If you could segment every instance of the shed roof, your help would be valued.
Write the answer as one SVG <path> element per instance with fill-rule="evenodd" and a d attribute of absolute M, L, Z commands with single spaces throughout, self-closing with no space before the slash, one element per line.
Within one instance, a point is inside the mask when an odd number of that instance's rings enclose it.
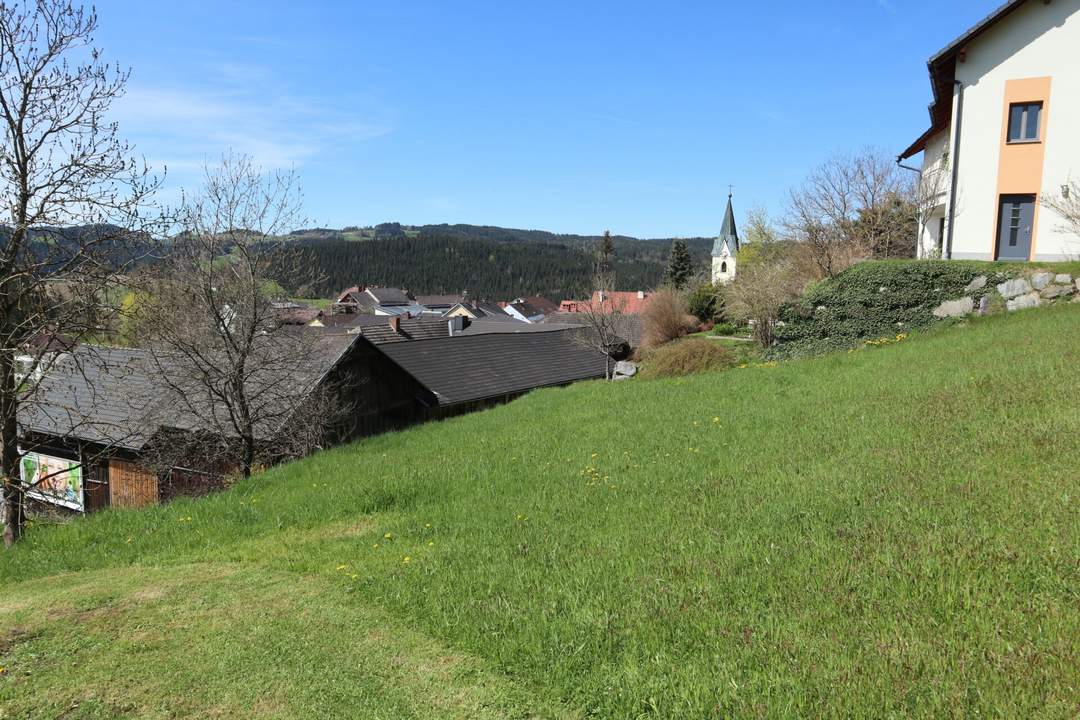
<path fill-rule="evenodd" d="M 31 432 L 139 451 L 163 426 L 194 431 L 207 429 L 203 421 L 176 397 L 177 386 L 186 383 L 181 357 L 176 355 L 155 355 L 143 349 L 80 345 L 69 353 L 65 353 L 47 370 L 37 390 L 20 406 L 19 421 L 21 433 Z M 356 335 L 291 328 L 281 332 L 304 333 L 310 353 L 302 364 L 277 367 L 271 362 L 247 378 L 253 389 L 273 388 L 273 392 L 264 395 L 280 399 L 283 404 L 293 400 L 298 405 L 357 340 Z M 187 402 L 204 403 L 207 416 L 214 409 L 211 399 L 200 401 L 204 391 L 193 387 L 185 396 Z M 256 428 L 264 440 L 272 437 L 278 427 Z M 175 367 L 171 382 L 161 382 L 159 375 Z M 294 408 L 283 407 L 283 414 Z"/>
<path fill-rule="evenodd" d="M 378 347 L 384 354 L 435 394 L 440 405 L 446 406 L 522 393 L 536 388 L 562 385 L 579 380 L 604 377 L 606 370 L 605 358 L 599 353 L 579 345 L 574 338 L 576 330 L 571 328 L 553 332 L 534 332 L 518 334 L 492 333 L 459 336 L 415 342 L 386 344 Z"/>

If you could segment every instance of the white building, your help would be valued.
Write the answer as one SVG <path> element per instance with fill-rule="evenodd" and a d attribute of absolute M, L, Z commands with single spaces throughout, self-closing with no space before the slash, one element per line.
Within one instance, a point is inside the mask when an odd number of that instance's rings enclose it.
<path fill-rule="evenodd" d="M 727 284 L 734 280 L 736 273 L 737 254 L 740 245 L 733 213 L 732 197 L 729 192 L 727 207 L 720 234 L 716 239 L 712 251 L 712 271 L 711 275 L 713 284 Z"/>
<path fill-rule="evenodd" d="M 1058 261 L 1080 256 L 1080 238 L 1065 228 L 1062 218 L 1041 203 L 1044 197 L 1067 194 L 1067 184 L 1080 174 L 1080 0 L 1010 0 L 928 61 L 934 100 L 930 107 L 931 127 L 900 155 L 901 160 L 923 152 L 923 196 L 929 200 L 920 230 L 920 257 Z"/>

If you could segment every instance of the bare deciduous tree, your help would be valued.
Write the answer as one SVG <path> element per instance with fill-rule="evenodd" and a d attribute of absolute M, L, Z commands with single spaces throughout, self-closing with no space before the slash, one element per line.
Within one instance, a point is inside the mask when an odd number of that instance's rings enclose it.
<path fill-rule="evenodd" d="M 98 24 L 96 14 L 60 0 L 0 4 L 0 123 L 4 136 L 0 157 L 0 223 L 0 421 L 4 540 L 8 547 L 21 536 L 24 522 L 24 489 L 20 481 L 19 417 L 22 409 L 33 403 L 37 384 L 24 382 L 18 370 L 19 360 L 40 375 L 60 353 L 29 349 L 41 335 L 62 335 L 72 342 L 100 333 L 110 311 L 105 297 L 129 265 L 147 250 L 148 202 L 158 183 L 143 164 L 132 159 L 132 148 L 119 137 L 117 126 L 106 118 L 113 101 L 122 95 L 129 74 L 103 61 L 92 40 Z"/>
<path fill-rule="evenodd" d="M 735 281 L 724 289 L 726 311 L 733 320 L 751 323 L 755 340 L 764 348 L 772 346 L 774 326 L 781 306 L 798 296 L 802 289 L 803 280 L 790 261 L 777 261 L 755 265 L 739 273 Z"/>
<path fill-rule="evenodd" d="M 944 203 L 950 175 L 950 162 L 948 150 L 945 150 L 936 162 L 923 168 L 914 187 L 913 200 L 917 220 L 918 256 L 924 258 L 941 257 L 941 248 L 927 248 L 925 244 L 928 228 L 936 208 Z M 940 238 L 940 242 L 944 243 L 944 238 Z"/>
<path fill-rule="evenodd" d="M 606 231 L 599 242 L 596 252 L 593 277 L 594 294 L 575 318 L 586 328 L 581 332 L 576 334 L 575 339 L 579 345 L 603 354 L 605 358 L 605 378 L 611 379 L 614 359 L 620 359 L 628 353 L 632 319 L 625 312 L 625 304 L 614 295 L 615 281 L 612 258 L 613 249 L 610 231 Z"/>
<path fill-rule="evenodd" d="M 784 223 L 788 238 L 803 243 L 803 252 L 822 277 L 832 277 L 858 260 L 875 255 L 886 257 L 913 254 L 915 238 L 915 211 L 911 205 L 914 186 L 910 179 L 902 175 L 892 160 L 880 152 L 868 149 L 854 155 L 834 157 L 812 171 L 803 185 L 789 193 L 789 210 Z"/>
<path fill-rule="evenodd" d="M 181 210 L 181 231 L 174 239 L 171 250 L 153 278 L 148 302 L 140 303 L 139 336 L 157 363 L 159 380 L 170 392 L 195 431 L 187 437 L 188 454 L 197 454 L 205 465 L 235 469 L 247 477 L 259 465 L 286 456 L 301 455 L 320 445 L 333 414 L 325 406 L 333 399 L 318 389 L 328 336 L 311 329 L 282 326 L 267 290 L 270 270 L 281 269 L 285 235 L 300 222 L 300 194 L 295 174 L 283 172 L 262 174 L 247 157 L 228 155 L 217 168 L 207 168 L 205 191 Z"/>
<path fill-rule="evenodd" d="M 1073 254 L 1074 258 L 1080 255 L 1080 182 L 1069 180 L 1062 188 L 1061 192 L 1044 194 L 1041 200 L 1042 205 L 1057 214 L 1061 219 L 1059 230 L 1074 236 L 1073 246 L 1076 250 Z"/>

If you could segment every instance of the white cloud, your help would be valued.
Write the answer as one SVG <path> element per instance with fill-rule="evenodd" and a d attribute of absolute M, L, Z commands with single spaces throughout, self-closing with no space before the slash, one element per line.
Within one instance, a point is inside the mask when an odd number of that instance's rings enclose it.
<path fill-rule="evenodd" d="M 249 155 L 262 169 L 299 168 L 308 160 L 353 144 L 370 140 L 393 131 L 386 123 L 356 121 L 361 111 L 322 107 L 318 101 L 291 94 L 275 87 L 269 74 L 256 66 L 219 64 L 207 67 L 207 84 L 203 87 L 153 87 L 131 83 L 125 95 L 114 104 L 113 117 L 119 124 L 121 135 L 131 140 L 139 153 L 155 166 L 168 168 L 168 185 L 192 189 L 200 183 L 203 168 L 230 151 Z"/>

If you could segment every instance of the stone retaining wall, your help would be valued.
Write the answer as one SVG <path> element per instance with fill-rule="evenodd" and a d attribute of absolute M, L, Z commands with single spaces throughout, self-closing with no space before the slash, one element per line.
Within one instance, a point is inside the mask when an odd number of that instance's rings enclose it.
<path fill-rule="evenodd" d="M 1025 275 L 999 283 L 989 292 L 984 291 L 989 280 L 987 275 L 979 275 L 964 289 L 970 294 L 954 300 L 943 302 L 932 311 L 934 316 L 940 318 L 961 317 L 972 314 L 986 314 L 994 310 L 993 296 L 997 296 L 1003 301 L 1006 311 L 1012 311 L 1040 306 L 1046 304 L 1066 301 L 1080 302 L 1080 277 L 1074 278 L 1071 274 L 1034 271 Z"/>

